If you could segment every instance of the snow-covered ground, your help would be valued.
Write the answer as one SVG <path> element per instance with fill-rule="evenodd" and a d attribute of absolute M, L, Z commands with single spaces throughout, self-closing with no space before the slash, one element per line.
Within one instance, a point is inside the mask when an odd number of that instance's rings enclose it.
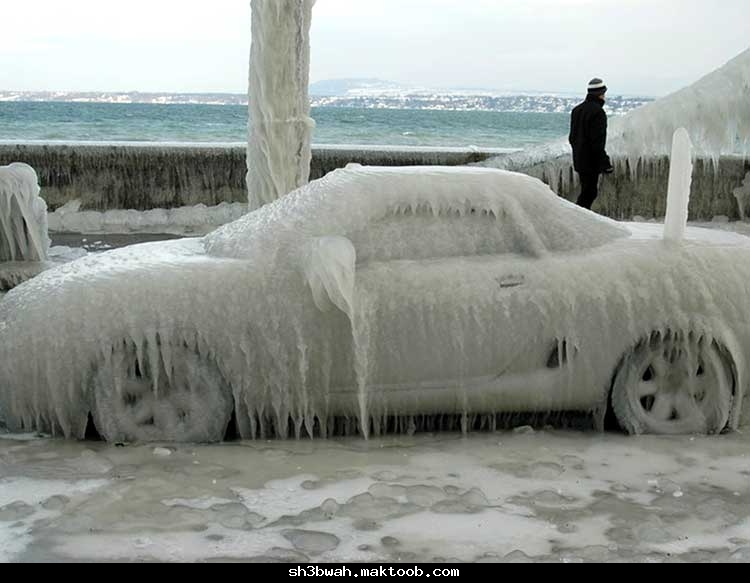
<path fill-rule="evenodd" d="M 100 443 L 75 443 L 20 436 L 0 436 L 0 561 L 135 560 L 191 561 L 252 559 L 260 561 L 377 561 L 400 562 L 433 561 L 750 561 L 750 435 L 740 433 L 721 437 L 627 438 L 617 434 L 551 431 L 526 431 L 471 435 L 428 435 L 398 439 L 243 443 L 215 446 L 113 447 Z"/>
<path fill-rule="evenodd" d="M 217 206 L 209 207 L 202 205 L 172 209 L 155 209 L 148 211 L 124 210 L 112 210 L 104 212 L 80 210 L 81 204 L 80 200 L 74 200 L 47 215 L 50 233 L 84 233 L 92 235 L 99 234 L 163 234 L 186 235 L 204 235 L 223 225 L 238 219 L 248 212 L 248 205 L 240 203 L 222 203 Z"/>

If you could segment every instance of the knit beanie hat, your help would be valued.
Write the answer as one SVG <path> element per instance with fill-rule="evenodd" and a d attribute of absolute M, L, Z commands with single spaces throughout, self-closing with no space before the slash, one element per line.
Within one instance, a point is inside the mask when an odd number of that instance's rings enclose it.
<path fill-rule="evenodd" d="M 607 87 L 603 80 L 599 78 L 595 78 L 590 81 L 588 88 L 588 94 L 591 95 L 597 96 L 605 94 L 607 91 Z"/>

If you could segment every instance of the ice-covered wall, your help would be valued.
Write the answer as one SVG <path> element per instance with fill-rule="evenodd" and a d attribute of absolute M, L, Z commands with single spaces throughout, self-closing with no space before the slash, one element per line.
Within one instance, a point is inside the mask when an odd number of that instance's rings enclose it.
<path fill-rule="evenodd" d="M 73 200 L 81 200 L 81 210 L 150 210 L 156 208 L 178 208 L 202 204 L 216 206 L 223 202 L 234 203 L 247 202 L 246 177 L 246 145 L 171 144 L 157 145 L 135 144 L 31 144 L 0 144 L 0 165 L 21 160 L 35 167 L 39 174 L 45 199 L 53 210 Z M 492 156 L 491 152 L 456 149 L 411 149 L 405 148 L 320 146 L 313 149 L 311 179 L 316 179 L 351 162 L 377 166 L 462 165 L 485 160 Z"/>
<path fill-rule="evenodd" d="M 249 82 L 249 117 L 248 172 L 247 179 L 250 207 L 254 209 L 274 201 L 308 182 L 311 157 L 311 137 L 314 123 L 310 116 L 310 103 L 308 94 L 310 53 L 310 29 L 314 0 L 252 0 L 252 41 Z"/>
<path fill-rule="evenodd" d="M 473 148 L 446 148 L 383 146 L 329 146 L 321 145 L 313 148 L 313 157 L 311 169 L 311 179 L 321 178 L 334 170 L 345 167 L 351 163 L 369 166 L 451 166 L 468 165 L 487 160 L 497 155 L 497 150 L 484 150 Z"/>
<path fill-rule="evenodd" d="M 47 233 L 47 207 L 45 202 L 40 196 L 40 189 L 36 173 L 32 167 L 22 163 L 14 163 L 0 168 L 0 262 L 32 261 L 36 262 L 43 261 L 47 258 L 50 243 Z"/>
<path fill-rule="evenodd" d="M 223 203 L 247 203 L 245 145 L 81 145 L 38 144 L 0 145 L 0 165 L 20 160 L 36 168 L 48 206 L 54 210 L 74 200 L 81 200 L 81 210 L 96 211 L 191 207 L 200 204 L 213 207 Z M 665 216 L 668 167 L 667 157 L 654 157 L 640 162 L 637 177 L 633 177 L 626 159 L 616 159 L 617 174 L 602 181 L 602 194 L 595 209 L 614 218 L 631 218 L 636 215 L 648 218 Z M 310 179 L 317 179 L 331 171 L 353 162 L 365 165 L 387 166 L 460 165 L 478 163 L 494 157 L 494 152 L 453 149 L 416 149 L 361 146 L 342 147 L 320 146 L 314 148 Z M 691 206 L 692 218 L 708 220 L 717 215 L 739 218 L 739 206 L 733 192 L 741 188 L 745 176 L 750 170 L 750 162 L 738 157 L 721 157 L 715 173 L 710 160 L 697 159 L 694 177 L 695 186 Z M 552 163 L 525 166 L 525 171 L 554 185 L 561 194 L 573 200 L 577 195 L 568 156 Z M 745 207 L 750 210 L 750 199 Z"/>
<path fill-rule="evenodd" d="M 616 170 L 614 174 L 602 177 L 600 183 L 600 195 L 594 206 L 595 211 L 613 218 L 629 220 L 634 217 L 653 218 L 663 218 L 666 214 L 668 181 L 670 165 L 669 157 L 665 155 L 642 158 L 633 163 L 626 157 L 612 156 L 613 162 Z M 690 206 L 690 220 L 710 220 L 720 215 L 732 219 L 748 218 L 749 204 L 742 206 L 737 202 L 745 200 L 741 190 L 743 179 L 750 170 L 750 160 L 739 156 L 722 156 L 716 164 L 712 159 L 699 158 L 694 161 L 693 184 Z M 574 201 L 579 195 L 580 186 L 569 155 L 524 166 L 518 170 L 541 179 L 552 187 L 561 196 Z M 485 163 L 497 168 L 498 160 Z"/>
<path fill-rule="evenodd" d="M 91 144 L 0 144 L 0 165 L 17 160 L 25 162 L 37 170 L 47 205 L 53 210 L 73 200 L 81 200 L 83 210 L 103 211 L 117 209 L 149 210 L 155 208 L 174 208 L 203 204 L 215 206 L 222 202 L 246 202 L 246 148 L 242 146 L 203 145 Z"/>

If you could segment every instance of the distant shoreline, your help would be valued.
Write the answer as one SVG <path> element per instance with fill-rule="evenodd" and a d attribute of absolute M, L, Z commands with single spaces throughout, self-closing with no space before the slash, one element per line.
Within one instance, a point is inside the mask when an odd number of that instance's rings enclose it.
<path fill-rule="evenodd" d="M 41 147 L 48 146 L 52 147 L 91 148 L 119 147 L 126 148 L 170 148 L 201 149 L 205 148 L 228 149 L 247 148 L 247 142 L 207 142 L 153 141 L 108 141 L 52 140 L 12 140 L 0 139 L 0 146 L 7 147 Z M 416 153 L 423 152 L 461 154 L 485 153 L 490 154 L 507 154 L 523 151 L 523 148 L 469 147 L 426 146 L 414 146 L 381 144 L 377 145 L 365 144 L 321 144 L 313 143 L 311 148 L 321 151 L 352 151 L 389 152 L 411 152 Z"/>
<path fill-rule="evenodd" d="M 407 111 L 515 113 L 543 114 L 548 113 L 568 113 L 583 97 L 551 94 L 521 94 L 509 95 L 442 93 L 376 93 L 369 94 L 334 95 L 330 96 L 317 95 L 310 98 L 311 108 L 328 108 Z M 81 106 L 184 106 L 221 107 L 247 107 L 247 97 L 228 94 L 133 94 L 45 93 L 0 91 L 0 106 L 6 104 L 29 105 L 35 104 Z M 622 115 L 653 100 L 646 97 L 611 96 L 607 104 L 612 115 Z"/>

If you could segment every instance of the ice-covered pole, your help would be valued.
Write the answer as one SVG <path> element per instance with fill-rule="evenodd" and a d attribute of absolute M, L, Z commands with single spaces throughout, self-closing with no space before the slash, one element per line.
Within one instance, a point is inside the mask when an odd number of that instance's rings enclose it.
<path fill-rule="evenodd" d="M 664 240 L 679 243 L 684 237 L 688 219 L 689 202 L 691 190 L 693 166 L 692 153 L 693 146 L 687 130 L 679 127 L 674 133 L 670 166 L 666 216 L 664 234 Z"/>
<path fill-rule="evenodd" d="M 249 122 L 248 171 L 247 180 L 250 210 L 254 210 L 276 200 L 308 182 L 311 157 L 311 135 L 315 124 L 310 117 L 309 91 L 310 33 L 312 10 L 315 0 L 252 0 L 252 41 L 249 80 Z"/>

